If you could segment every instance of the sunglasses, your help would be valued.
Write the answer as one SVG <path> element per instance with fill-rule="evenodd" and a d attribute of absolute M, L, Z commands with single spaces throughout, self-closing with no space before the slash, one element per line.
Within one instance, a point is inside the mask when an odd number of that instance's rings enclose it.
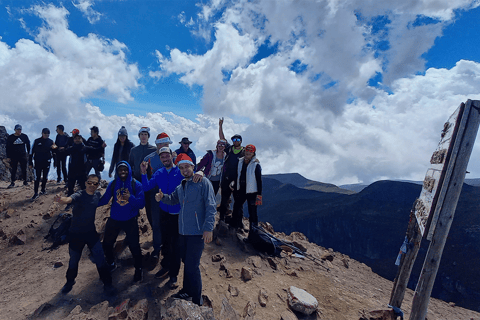
<path fill-rule="evenodd" d="M 231 140 L 234 142 L 243 141 L 239 138 L 235 138 Z"/>
<path fill-rule="evenodd" d="M 90 185 L 98 186 L 99 184 L 99 182 L 94 182 L 88 181 L 86 182 L 89 186 Z"/>

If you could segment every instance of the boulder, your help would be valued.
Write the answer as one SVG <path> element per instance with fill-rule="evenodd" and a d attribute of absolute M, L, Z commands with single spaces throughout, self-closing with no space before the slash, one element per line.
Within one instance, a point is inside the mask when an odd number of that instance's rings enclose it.
<path fill-rule="evenodd" d="M 243 314 L 243 319 L 246 320 L 254 320 L 255 318 L 256 310 L 256 304 L 250 301 L 248 301 L 244 309 Z"/>
<path fill-rule="evenodd" d="M 233 308 L 229 303 L 227 299 L 227 298 L 224 297 L 222 300 L 222 304 L 220 314 L 220 319 L 231 320 L 237 320 L 241 319 L 239 317 Z"/>
<path fill-rule="evenodd" d="M 230 291 L 231 296 L 235 297 L 239 295 L 239 289 L 236 287 L 234 287 L 229 284 L 228 289 L 229 293 Z"/>
<path fill-rule="evenodd" d="M 309 315 L 316 311 L 318 305 L 318 300 L 306 291 L 293 286 L 289 286 L 291 287 L 287 290 L 288 304 L 293 310 L 298 311 L 307 315 Z"/>
<path fill-rule="evenodd" d="M 185 319 L 208 320 L 215 320 L 213 309 L 205 307 L 201 307 L 189 301 L 183 300 L 174 300 L 168 309 L 167 309 L 165 317 L 161 319 L 170 320 Z"/>

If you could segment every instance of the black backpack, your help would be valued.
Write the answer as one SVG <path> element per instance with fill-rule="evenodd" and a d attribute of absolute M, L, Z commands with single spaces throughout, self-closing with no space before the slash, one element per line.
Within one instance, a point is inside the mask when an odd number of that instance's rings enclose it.
<path fill-rule="evenodd" d="M 261 252 L 274 256 L 278 256 L 282 250 L 280 247 L 281 243 L 276 239 L 272 236 L 271 236 L 260 228 L 251 228 L 250 232 L 249 230 L 248 240 L 255 249 Z"/>
<path fill-rule="evenodd" d="M 71 225 L 72 219 L 72 214 L 66 213 L 60 213 L 51 226 L 48 233 L 44 238 L 46 239 L 51 238 L 52 242 L 53 242 L 51 246 L 46 249 L 52 249 L 57 247 L 68 242 L 68 232 Z"/>

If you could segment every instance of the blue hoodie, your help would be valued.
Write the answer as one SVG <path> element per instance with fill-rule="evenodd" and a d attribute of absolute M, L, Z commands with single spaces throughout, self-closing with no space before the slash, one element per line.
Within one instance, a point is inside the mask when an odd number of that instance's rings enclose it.
<path fill-rule="evenodd" d="M 115 182 L 115 186 L 112 193 L 112 187 L 113 181 L 109 183 L 108 187 L 97 205 L 102 206 L 108 204 L 109 200 L 113 197 L 112 205 L 110 215 L 111 218 L 118 221 L 126 221 L 138 215 L 140 209 L 142 209 L 145 205 L 145 199 L 142 184 L 135 180 L 135 195 L 132 188 L 132 171 L 130 165 L 125 161 L 120 161 L 119 164 L 122 163 L 126 164 L 128 168 L 128 175 L 125 181 L 121 180 L 118 174 L 118 163 L 117 165 Z M 127 204 L 123 205 L 120 205 L 117 200 L 117 195 L 119 195 L 122 188 L 129 190 L 130 194 Z"/>

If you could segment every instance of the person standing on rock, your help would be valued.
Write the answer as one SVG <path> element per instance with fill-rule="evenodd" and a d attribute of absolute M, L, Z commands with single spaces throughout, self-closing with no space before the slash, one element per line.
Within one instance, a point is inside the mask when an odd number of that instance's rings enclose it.
<path fill-rule="evenodd" d="M 27 135 L 22 133 L 22 127 L 19 123 L 14 128 L 15 132 L 8 136 L 6 143 L 6 152 L 7 162 L 9 162 L 11 170 L 11 184 L 7 187 L 12 189 L 15 185 L 16 175 L 18 163 L 20 163 L 20 167 L 22 172 L 24 183 L 25 186 L 28 185 L 27 178 L 27 168 L 28 156 L 30 152 L 30 141 Z"/>
<path fill-rule="evenodd" d="M 101 242 L 95 226 L 95 219 L 96 209 L 102 196 L 98 189 L 100 178 L 96 175 L 92 174 L 87 177 L 86 190 L 81 190 L 74 194 L 68 197 L 62 197 L 59 193 L 54 197 L 54 201 L 64 204 L 74 204 L 73 215 L 71 225 L 69 231 L 69 252 L 70 258 L 66 276 L 67 281 L 61 291 L 64 295 L 71 291 L 78 273 L 78 267 L 82 252 L 85 245 L 90 249 L 93 261 L 96 265 L 99 276 L 104 285 L 104 289 L 107 294 L 113 294 L 112 277 L 105 258 Z"/>
<path fill-rule="evenodd" d="M 85 166 L 85 154 L 86 148 L 83 142 L 83 137 L 79 134 L 74 134 L 73 139 L 74 143 L 66 149 L 66 154 L 70 156 L 68 172 L 68 189 L 67 196 L 73 195 L 76 182 L 78 181 L 81 189 L 84 190 L 85 188 L 86 175 Z M 70 203 L 65 210 L 69 210 L 71 207 Z"/>
<path fill-rule="evenodd" d="M 214 191 L 215 196 L 219 189 L 222 176 L 223 168 L 225 162 L 226 154 L 224 150 L 227 144 L 227 140 L 218 140 L 217 145 L 215 150 L 208 150 L 207 152 L 200 161 L 197 167 L 198 170 L 203 172 L 207 178 L 211 181 Z"/>
<path fill-rule="evenodd" d="M 96 125 L 90 128 L 91 132 L 91 136 L 85 144 L 87 148 L 87 155 L 86 170 L 86 174 L 88 174 L 93 167 L 96 175 L 101 176 L 101 172 L 103 171 L 104 160 L 104 156 L 106 144 L 99 134 L 99 129 Z"/>
<path fill-rule="evenodd" d="M 195 166 L 194 171 L 196 170 L 196 157 L 194 152 L 189 147 L 192 142 L 187 138 L 189 137 L 185 137 L 178 143 L 182 146 L 176 150 L 175 151 L 176 154 L 178 155 L 182 153 L 184 153 L 188 155 L 192 160 Z"/>
<path fill-rule="evenodd" d="M 139 229 L 137 220 L 140 209 L 144 208 L 145 202 L 144 194 L 142 184 L 132 177 L 132 171 L 127 161 L 121 161 L 117 164 L 116 171 L 116 177 L 107 187 L 104 194 L 100 200 L 98 206 L 102 206 L 108 204 L 111 198 L 113 198 L 110 214 L 105 226 L 103 245 L 107 263 L 111 271 L 116 269 L 114 250 L 114 245 L 121 230 L 125 232 L 128 245 L 134 259 L 135 272 L 133 282 L 141 281 L 143 277 L 142 262 L 142 255 L 139 240 Z"/>
<path fill-rule="evenodd" d="M 178 216 L 180 209 L 180 204 L 171 206 L 163 203 L 158 203 L 158 228 L 161 228 L 161 239 L 163 259 L 161 261 L 161 270 L 155 274 L 155 278 L 163 278 L 169 275 L 169 280 L 167 284 L 172 289 L 176 287 L 177 278 L 179 271 L 181 262 L 181 258 L 179 254 L 178 241 Z M 172 153 L 170 147 L 163 147 L 158 152 L 164 166 L 155 172 L 149 181 L 147 174 L 148 161 L 141 164 L 142 180 L 142 186 L 146 192 L 153 189 L 162 190 L 167 193 L 173 192 L 183 179 L 179 168 L 173 164 Z M 154 254 L 158 254 L 154 249 Z"/>
<path fill-rule="evenodd" d="M 227 144 L 225 148 L 226 155 L 225 160 L 223 167 L 222 179 L 220 184 L 221 190 L 221 201 L 219 209 L 220 217 L 220 221 L 225 221 L 225 218 L 229 203 L 230 198 L 232 193 L 230 186 L 231 182 L 236 180 L 237 176 L 237 171 L 238 163 L 239 159 L 245 155 L 245 149 L 241 146 L 242 138 L 238 133 L 231 137 L 233 145 Z M 226 140 L 223 130 L 223 118 L 219 120 L 219 134 L 220 140 Z"/>
<path fill-rule="evenodd" d="M 239 159 L 238 163 L 236 179 L 233 183 L 233 188 L 234 204 L 230 226 L 238 229 L 243 228 L 243 206 L 246 200 L 249 214 L 250 230 L 249 237 L 251 233 L 253 226 L 258 227 L 258 221 L 257 206 L 262 204 L 262 182 L 261 167 L 259 161 L 256 157 L 256 147 L 250 144 L 245 147 L 245 156 Z"/>
<path fill-rule="evenodd" d="M 57 183 L 60 183 L 62 179 L 62 172 L 63 174 L 63 179 L 66 185 L 68 180 L 66 161 L 67 156 L 66 149 L 68 146 L 69 135 L 64 131 L 64 126 L 60 124 L 61 125 L 57 125 L 56 131 L 57 133 L 55 141 L 56 148 L 54 150 L 54 164 L 57 170 Z"/>
<path fill-rule="evenodd" d="M 153 241 L 153 250 L 151 254 L 153 267 L 155 267 L 158 262 L 160 252 L 162 245 L 162 234 L 160 222 L 161 218 L 161 213 L 160 208 L 155 200 L 155 195 L 158 191 L 158 186 L 154 186 L 145 193 L 145 207 L 148 220 L 152 229 Z M 153 174 L 164 166 L 164 165 L 160 158 L 159 151 L 164 147 L 168 147 L 172 142 L 169 136 L 164 132 L 158 134 L 155 141 L 156 146 L 156 150 L 145 156 L 140 165 L 145 162 L 148 164 L 147 169 L 147 174 L 148 178 L 151 178 Z M 174 159 L 177 155 L 173 155 Z M 140 171 L 143 176 L 142 169 Z M 140 175 L 140 182 L 142 178 Z"/>
<path fill-rule="evenodd" d="M 203 179 L 197 183 L 193 182 L 194 172 L 194 165 L 190 157 L 185 154 L 179 154 L 176 160 L 176 163 L 180 170 L 184 178 L 171 194 L 163 194 L 162 189 L 155 195 L 155 199 L 169 205 L 173 205 L 180 204 L 180 209 L 178 221 L 180 254 L 184 263 L 184 270 L 183 287 L 177 294 L 173 295 L 174 298 L 187 299 L 192 298 L 192 302 L 198 305 L 203 305 L 203 300 L 201 295 L 202 289 L 202 284 L 200 268 L 200 260 L 205 244 L 212 242 L 216 210 L 216 204 L 212 185 L 208 179 Z"/>
<path fill-rule="evenodd" d="M 50 130 L 47 128 L 42 128 L 42 136 L 34 141 L 32 148 L 32 152 L 29 159 L 30 168 L 34 167 L 33 166 L 33 160 L 35 163 L 35 175 L 34 190 L 34 194 L 31 200 L 35 200 L 38 199 L 39 195 L 38 191 L 41 179 L 42 183 L 40 195 L 46 194 L 46 185 L 51 162 L 54 145 L 53 141 L 49 138 L 50 134 Z"/>
<path fill-rule="evenodd" d="M 111 179 L 113 171 L 116 167 L 117 163 L 121 161 L 128 161 L 131 150 L 135 146 L 128 138 L 128 133 L 125 127 L 123 125 L 118 133 L 118 137 L 114 147 L 112 158 L 110 165 L 109 172 L 109 176 Z"/>

